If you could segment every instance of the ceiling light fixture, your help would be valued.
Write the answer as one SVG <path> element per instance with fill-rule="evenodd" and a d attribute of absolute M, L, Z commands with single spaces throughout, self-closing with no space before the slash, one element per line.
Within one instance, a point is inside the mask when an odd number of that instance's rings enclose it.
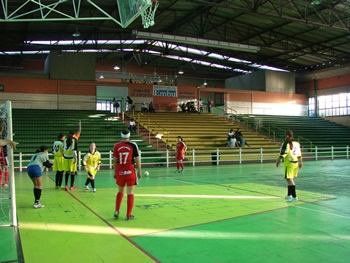
<path fill-rule="evenodd" d="M 117 65 L 115 65 L 114 68 L 114 70 L 119 70 L 121 68 Z"/>
<path fill-rule="evenodd" d="M 104 79 L 104 76 L 101 72 L 99 78 L 100 79 Z"/>
<path fill-rule="evenodd" d="M 179 69 L 178 74 L 184 74 L 184 71 L 181 69 Z"/>
<path fill-rule="evenodd" d="M 77 26 L 75 32 L 71 35 L 74 37 L 80 37 L 80 33 L 78 29 L 78 28 Z"/>

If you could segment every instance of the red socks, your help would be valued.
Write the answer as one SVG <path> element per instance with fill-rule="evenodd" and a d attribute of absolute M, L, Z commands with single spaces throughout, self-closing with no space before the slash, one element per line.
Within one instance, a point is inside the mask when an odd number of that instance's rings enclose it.
<path fill-rule="evenodd" d="M 130 216 L 131 215 L 134 203 L 134 195 L 132 194 L 128 195 L 127 196 L 127 216 Z"/>
<path fill-rule="evenodd" d="M 180 165 L 182 169 L 183 171 L 184 169 L 184 164 L 182 163 L 180 163 Z"/>
<path fill-rule="evenodd" d="M 179 170 L 179 166 L 180 168 L 179 163 L 179 162 L 177 162 L 177 170 Z"/>
<path fill-rule="evenodd" d="M 8 172 L 5 172 L 5 180 L 4 184 L 8 184 L 8 174 L 9 176 Z"/>
<path fill-rule="evenodd" d="M 127 216 L 129 216 L 131 215 L 134 204 L 134 195 L 132 194 L 128 195 L 127 196 Z M 124 194 L 120 192 L 119 191 L 116 197 L 116 208 L 115 210 L 119 212 L 121 204 Z"/>
<path fill-rule="evenodd" d="M 124 194 L 122 192 L 118 192 L 118 193 L 116 197 L 116 206 L 115 210 L 119 212 L 121 204 L 123 197 Z"/>

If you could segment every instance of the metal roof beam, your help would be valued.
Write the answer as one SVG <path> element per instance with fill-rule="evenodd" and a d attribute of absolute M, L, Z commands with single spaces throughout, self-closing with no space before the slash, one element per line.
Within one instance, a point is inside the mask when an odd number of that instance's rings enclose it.
<path fill-rule="evenodd" d="M 102 14 L 102 16 L 82 16 L 80 10 L 82 0 L 56 0 L 56 2 L 49 4 L 44 4 L 40 1 L 32 0 L 28 0 L 20 6 L 16 7 L 14 11 L 9 11 L 8 6 L 9 0 L 1 0 L 1 3 L 3 15 L 4 18 L 0 18 L 0 23 L 3 22 L 46 22 L 59 21 L 63 22 L 72 21 L 86 21 L 107 20 L 111 21 L 117 24 L 122 27 L 122 24 L 102 8 L 91 0 L 87 0 L 86 3 L 87 3 Z M 61 11 L 57 8 L 68 1 L 72 1 L 71 10 Z M 33 4 L 37 7 L 27 12 L 26 8 L 28 4 Z M 73 17 L 68 11 L 69 11 L 75 15 Z M 33 18 L 32 15 L 36 15 L 38 17 Z M 50 16 L 51 14 L 55 14 L 55 16 Z M 31 17 L 28 18 L 29 14 Z"/>
<path fill-rule="evenodd" d="M 328 27 L 339 30 L 348 32 L 350 29 L 349 25 L 342 23 L 342 20 L 348 19 L 348 17 L 343 18 L 339 18 L 339 15 L 337 20 L 332 22 L 332 23 L 320 21 L 316 21 L 310 20 L 309 15 L 307 12 L 301 17 L 285 15 L 283 12 L 283 7 L 286 3 L 286 2 L 281 1 L 280 10 L 274 6 L 274 4 L 270 1 L 273 7 L 269 12 L 263 11 L 258 8 L 256 10 L 252 10 L 249 6 L 249 4 L 247 8 L 239 6 L 231 2 L 226 1 L 222 3 L 218 3 L 212 2 L 208 0 L 193 0 L 191 1 L 196 2 L 210 6 L 215 6 L 223 8 L 227 8 L 229 9 L 242 11 L 248 13 L 252 13 L 257 15 L 261 15 L 267 17 L 271 17 L 282 18 L 293 22 L 297 22 L 306 23 L 311 25 L 324 27 Z M 339 4 L 348 2 L 346 0 L 339 0 L 329 5 L 323 4 L 328 8 L 333 8 L 334 12 L 339 12 L 334 8 L 333 7 Z M 309 1 L 304 1 L 305 9 L 308 10 L 309 8 Z M 342 25 L 336 25 L 335 22 L 338 22 Z"/>

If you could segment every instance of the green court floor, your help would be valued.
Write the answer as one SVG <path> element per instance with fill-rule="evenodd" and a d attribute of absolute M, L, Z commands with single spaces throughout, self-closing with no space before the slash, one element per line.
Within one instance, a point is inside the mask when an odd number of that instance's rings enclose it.
<path fill-rule="evenodd" d="M 350 262 L 350 160 L 334 160 L 330 161 L 307 161 L 296 180 L 299 202 L 287 203 L 284 199 L 286 188 L 282 168 L 276 168 L 273 163 L 265 164 L 245 164 L 239 165 L 186 167 L 185 173 L 181 174 L 174 173 L 174 168 L 146 168 L 150 173 L 149 177 L 142 178 L 136 190 L 134 212 L 135 220 L 127 221 L 122 217 L 117 220 L 113 218 L 114 206 L 117 189 L 111 170 L 101 170 L 96 179 L 97 192 L 85 191 L 82 186 L 87 178 L 82 171 L 75 182 L 79 189 L 69 192 L 54 189 L 53 172 L 45 173 L 42 201 L 46 208 L 36 210 L 32 208 L 33 198 L 31 182 L 25 173 L 16 174 L 17 203 L 20 238 L 25 262 L 182 262 L 318 262 Z M 14 249 L 0 254 L 0 262 L 11 260 Z M 121 214 L 126 214 L 126 197 L 124 197 Z M 10 244 L 14 239 L 7 233 L 6 238 Z"/>

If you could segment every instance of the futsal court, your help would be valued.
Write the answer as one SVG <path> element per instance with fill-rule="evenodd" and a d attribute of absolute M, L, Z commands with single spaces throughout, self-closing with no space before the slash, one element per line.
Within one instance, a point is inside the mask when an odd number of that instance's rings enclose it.
<path fill-rule="evenodd" d="M 187 167 L 184 174 L 174 173 L 175 168 L 143 168 L 151 173 L 140 180 L 135 192 L 134 220 L 127 221 L 123 218 L 126 211 L 126 198 L 124 197 L 119 220 L 113 217 L 115 198 L 117 191 L 112 170 L 101 170 L 96 178 L 97 192 L 85 191 L 84 186 L 86 175 L 80 170 L 76 184 L 79 188 L 70 192 L 54 189 L 54 172 L 47 172 L 43 179 L 44 184 L 41 202 L 46 206 L 42 209 L 33 209 L 32 183 L 25 173 L 16 173 L 16 188 L 19 229 L 19 237 L 10 232 L 11 228 L 1 228 L 1 242 L 6 242 L 8 250 L 0 254 L 0 262 L 15 262 L 23 256 L 25 262 L 199 262 L 348 262 L 350 254 L 350 213 L 349 178 L 350 164 L 348 160 L 306 161 L 296 181 L 299 202 L 285 202 L 286 188 L 282 168 L 275 168 L 275 163 Z"/>

